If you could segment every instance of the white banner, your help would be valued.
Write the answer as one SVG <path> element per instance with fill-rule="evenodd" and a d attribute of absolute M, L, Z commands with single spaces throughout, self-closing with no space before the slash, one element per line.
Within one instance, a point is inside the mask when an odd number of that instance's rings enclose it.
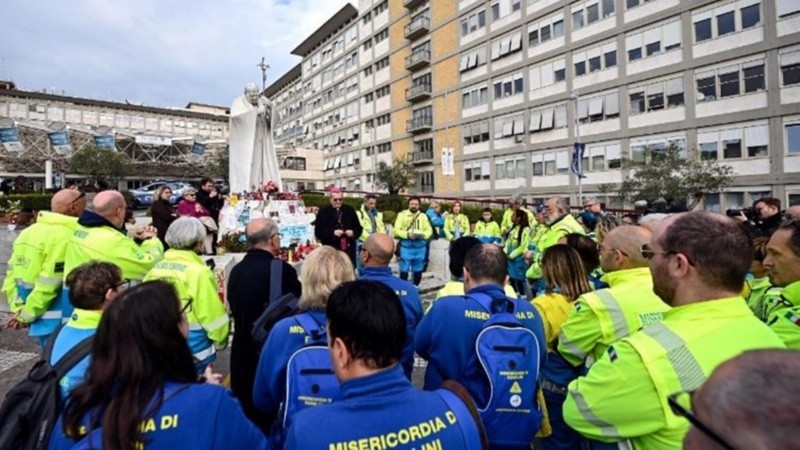
<path fill-rule="evenodd" d="M 454 162 L 454 148 L 444 147 L 442 150 L 441 164 L 442 168 L 442 174 L 446 176 L 451 176 L 455 175 Z"/>
<path fill-rule="evenodd" d="M 137 144 L 148 145 L 156 145 L 167 146 L 172 145 L 172 139 L 169 137 L 150 135 L 135 135 L 135 141 Z"/>

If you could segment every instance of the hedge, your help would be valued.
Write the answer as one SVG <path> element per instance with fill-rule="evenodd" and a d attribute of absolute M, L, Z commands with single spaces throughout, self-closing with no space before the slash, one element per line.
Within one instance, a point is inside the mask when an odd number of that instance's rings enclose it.
<path fill-rule="evenodd" d="M 50 210 L 53 194 L 47 193 L 45 194 L 17 194 L 0 196 L 0 208 L 7 209 L 10 202 L 20 202 L 20 209 L 24 211 L 29 210 L 35 211 Z"/>

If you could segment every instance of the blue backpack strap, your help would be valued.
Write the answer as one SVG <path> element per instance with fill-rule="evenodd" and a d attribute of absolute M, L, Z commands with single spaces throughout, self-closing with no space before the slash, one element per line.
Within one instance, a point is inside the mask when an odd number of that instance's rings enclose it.
<path fill-rule="evenodd" d="M 514 303 L 511 298 L 505 297 L 507 307 L 507 311 L 497 311 L 494 307 L 496 300 L 486 294 L 477 292 L 467 294 L 467 298 L 468 297 L 476 301 L 491 315 L 496 314 L 502 312 L 514 313 L 516 305 Z"/>
<path fill-rule="evenodd" d="M 281 296 L 282 288 L 282 283 L 283 261 L 277 258 L 273 258 L 270 265 L 270 283 L 269 302 L 271 303 Z"/>
<path fill-rule="evenodd" d="M 465 450 L 482 450 L 481 438 L 478 426 L 469 410 L 462 400 L 451 390 L 443 388 L 432 391 L 442 398 L 456 417 L 457 422 L 461 424 L 460 428 L 466 444 Z"/>
<path fill-rule="evenodd" d="M 326 336 L 324 330 L 309 313 L 302 313 L 293 317 L 305 331 L 307 335 L 311 338 L 311 342 L 315 342 L 321 340 L 326 341 Z"/>

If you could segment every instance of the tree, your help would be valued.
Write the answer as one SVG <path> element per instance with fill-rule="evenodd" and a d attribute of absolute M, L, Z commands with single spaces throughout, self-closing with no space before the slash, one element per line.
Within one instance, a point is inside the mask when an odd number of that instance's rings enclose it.
<path fill-rule="evenodd" d="M 622 170 L 630 173 L 619 186 L 600 185 L 600 191 L 617 194 L 626 204 L 638 200 L 647 200 L 651 205 L 657 198 L 672 199 L 677 204 L 685 205 L 690 198 L 701 199 L 703 194 L 719 192 L 729 186 L 732 181 L 733 169 L 729 166 L 720 164 L 715 160 L 706 160 L 690 154 L 687 160 L 685 151 L 673 145 L 665 149 L 645 148 L 644 153 L 645 162 L 622 159 Z"/>
<path fill-rule="evenodd" d="M 390 195 L 397 195 L 403 189 L 414 186 L 416 179 L 416 171 L 412 164 L 401 159 L 395 159 L 391 165 L 381 162 L 379 163 L 375 177 L 375 186 L 379 188 L 384 188 L 388 191 Z"/>
<path fill-rule="evenodd" d="M 69 164 L 69 171 L 76 174 L 85 175 L 92 181 L 108 183 L 114 181 L 118 181 L 132 172 L 133 164 L 129 156 L 125 153 L 112 150 L 99 148 L 93 145 L 87 145 L 74 153 L 71 158 Z"/>
<path fill-rule="evenodd" d="M 228 182 L 229 172 L 229 149 L 227 147 L 214 152 L 209 156 L 205 166 L 205 176 L 217 179 L 222 179 Z"/>

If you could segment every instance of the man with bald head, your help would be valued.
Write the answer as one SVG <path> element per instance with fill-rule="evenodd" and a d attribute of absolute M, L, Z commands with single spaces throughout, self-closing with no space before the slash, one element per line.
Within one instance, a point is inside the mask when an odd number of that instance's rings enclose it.
<path fill-rule="evenodd" d="M 677 404 L 673 409 L 685 417 L 690 416 L 695 421 L 683 441 L 684 450 L 723 450 L 727 448 L 748 449 L 786 449 L 797 448 L 797 431 L 800 427 L 800 391 L 797 387 L 797 375 L 800 371 L 800 352 L 787 350 L 756 350 L 747 352 L 720 365 L 698 391 L 691 395 L 691 408 L 681 403 L 681 397 L 675 397 L 670 406 Z M 758 392 L 758 401 L 753 400 L 753 392 Z"/>
<path fill-rule="evenodd" d="M 690 423 L 671 409 L 669 398 L 684 396 L 700 387 L 720 364 L 748 350 L 785 347 L 777 335 L 754 315 L 740 295 L 742 281 L 749 270 L 753 249 L 746 231 L 734 220 L 723 215 L 702 211 L 671 215 L 657 225 L 649 243 L 641 249 L 641 256 L 648 260 L 653 280 L 653 291 L 672 308 L 663 313 L 662 320 L 648 325 L 611 345 L 585 376 L 570 383 L 562 414 L 568 425 L 588 438 L 605 442 L 617 442 L 620 448 L 679 450 Z M 760 389 L 747 393 L 759 402 Z M 625 326 L 620 320 L 614 326 Z"/>
<path fill-rule="evenodd" d="M 16 314 L 7 322 L 6 327 L 16 328 L 30 326 L 29 335 L 37 338 L 42 347 L 51 333 L 57 328 L 63 317 L 69 317 L 69 301 L 64 304 L 60 295 L 64 273 L 64 265 L 67 242 L 74 231 L 78 226 L 77 217 L 82 214 L 86 206 L 85 194 L 76 190 L 65 189 L 58 192 L 51 198 L 51 211 L 43 211 L 39 213 L 36 223 L 22 231 L 14 242 L 12 256 L 8 264 L 8 270 L 3 287 L 4 292 L 12 309 Z"/>
<path fill-rule="evenodd" d="M 406 338 L 401 361 L 406 376 L 410 381 L 414 362 L 414 339 L 416 328 L 423 315 L 420 296 L 418 289 L 414 284 L 394 276 L 388 265 L 394 255 L 394 241 L 389 235 L 378 233 L 368 237 L 361 247 L 359 257 L 363 268 L 363 272 L 359 279 L 380 282 L 394 291 L 400 299 L 404 309 L 406 320 Z"/>
<path fill-rule="evenodd" d="M 650 243 L 651 233 L 643 227 L 626 225 L 615 228 L 607 234 L 599 248 L 601 269 L 605 274 L 601 279 L 610 287 L 583 294 L 574 304 L 574 308 L 562 328 L 558 351 L 573 366 L 590 366 L 604 354 L 608 346 L 649 324 L 660 320 L 664 312 L 670 308 L 652 291 L 653 284 L 648 262 L 641 253 L 641 248 Z"/>
<path fill-rule="evenodd" d="M 161 242 L 157 237 L 157 231 L 152 225 L 136 231 L 133 235 L 139 244 L 128 236 L 124 226 L 127 206 L 121 193 L 114 190 L 107 190 L 97 193 L 92 202 L 92 211 L 84 211 L 78 220 L 79 225 L 69 240 L 66 251 L 64 277 L 74 268 L 93 260 L 109 262 L 121 267 L 123 280 L 140 282 L 154 265 L 162 259 L 164 250 Z M 62 297 L 68 298 L 66 288 L 62 293 Z"/>
<path fill-rule="evenodd" d="M 277 224 L 270 218 L 258 218 L 250 221 L 246 226 L 245 233 L 249 248 L 242 261 L 234 266 L 228 278 L 227 297 L 237 332 L 234 334 L 231 351 L 231 387 L 234 394 L 239 400 L 247 417 L 266 432 L 274 417 L 259 411 L 253 404 L 253 384 L 261 350 L 255 346 L 250 333 L 254 322 L 274 299 L 270 298 L 273 291 L 279 296 L 290 293 L 299 298 L 301 294 L 301 286 L 295 268 L 275 257 L 280 253 L 280 236 Z M 272 284 L 280 274 L 280 286 L 274 290 Z"/>

